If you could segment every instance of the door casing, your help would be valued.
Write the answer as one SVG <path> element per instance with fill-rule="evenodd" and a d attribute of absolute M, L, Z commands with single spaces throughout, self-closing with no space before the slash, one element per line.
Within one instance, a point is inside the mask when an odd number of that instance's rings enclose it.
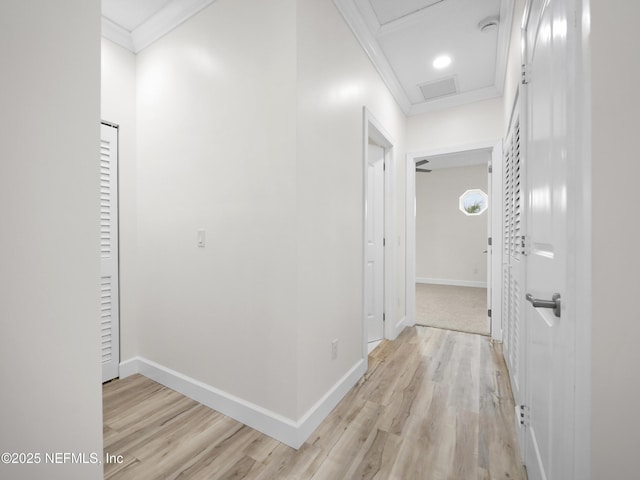
<path fill-rule="evenodd" d="M 384 338 L 392 340 L 396 338 L 405 326 L 405 317 L 398 315 L 397 282 L 396 274 L 397 270 L 397 242 L 396 215 L 397 203 L 395 191 L 395 141 L 385 128 L 365 106 L 363 110 L 363 135 L 362 144 L 363 158 L 362 162 L 363 182 L 363 274 L 363 286 L 365 278 L 366 258 L 367 205 L 368 191 L 369 187 L 367 171 L 368 167 L 368 146 L 370 141 L 375 144 L 384 148 L 385 153 L 384 158 L 385 167 L 384 178 L 384 234 L 386 241 L 384 257 L 384 299 L 385 311 Z M 363 336 L 363 357 L 366 363 L 368 357 L 368 340 L 364 291 L 363 287 L 362 308 Z"/>
<path fill-rule="evenodd" d="M 416 257 L 416 215 L 415 168 L 417 159 L 430 156 L 458 153 L 475 150 L 490 150 L 492 174 L 489 188 L 490 194 L 491 226 L 489 234 L 492 238 L 492 248 L 491 266 L 488 276 L 490 280 L 492 313 L 491 320 L 491 339 L 498 341 L 502 341 L 502 319 L 500 306 L 502 301 L 501 284 L 501 277 L 502 261 L 500 253 L 502 249 L 502 139 L 499 140 L 462 144 L 442 148 L 422 150 L 408 153 L 406 157 L 406 206 L 405 211 L 406 233 L 405 256 L 406 288 L 406 324 L 411 326 L 415 325 L 416 316 L 415 307 L 415 288 L 410 288 L 416 281 L 415 261 Z"/>

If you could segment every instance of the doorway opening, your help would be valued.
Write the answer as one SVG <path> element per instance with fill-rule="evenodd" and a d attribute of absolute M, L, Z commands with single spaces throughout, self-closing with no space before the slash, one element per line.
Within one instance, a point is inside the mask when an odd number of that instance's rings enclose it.
<path fill-rule="evenodd" d="M 496 340 L 501 340 L 501 286 L 500 282 L 502 221 L 501 185 L 501 141 L 476 143 L 410 153 L 407 157 L 407 210 L 406 280 L 407 324 L 417 324 L 487 335 Z"/>
<path fill-rule="evenodd" d="M 398 320 L 398 301 L 396 291 L 397 282 L 395 277 L 397 244 L 395 226 L 395 215 L 394 140 L 377 119 L 364 106 L 363 111 L 363 124 L 364 128 L 363 141 L 363 209 L 364 213 L 363 232 L 364 245 L 363 272 L 363 356 L 366 360 L 370 352 L 384 339 L 395 339 L 404 326 L 404 318 Z"/>

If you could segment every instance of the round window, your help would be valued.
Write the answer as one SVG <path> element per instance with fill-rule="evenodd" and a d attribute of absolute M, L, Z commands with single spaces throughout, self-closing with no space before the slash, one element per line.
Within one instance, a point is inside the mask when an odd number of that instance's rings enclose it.
<path fill-rule="evenodd" d="M 472 189 L 464 192 L 459 199 L 459 209 L 465 214 L 470 216 L 481 215 L 488 207 L 488 195 L 479 189 Z"/>

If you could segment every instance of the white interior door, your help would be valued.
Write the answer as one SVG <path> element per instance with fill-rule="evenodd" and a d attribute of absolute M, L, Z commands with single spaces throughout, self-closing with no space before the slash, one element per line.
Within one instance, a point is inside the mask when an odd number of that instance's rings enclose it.
<path fill-rule="evenodd" d="M 568 118 L 569 77 L 568 40 L 574 30 L 573 20 L 569 14 L 568 0 L 531 0 L 529 5 L 525 36 L 527 81 L 527 191 L 528 195 L 527 222 L 527 263 L 526 278 L 527 292 L 535 299 L 550 301 L 555 293 L 564 299 L 568 290 L 567 263 L 568 220 L 567 213 L 568 190 L 567 185 L 567 165 L 572 149 Z M 573 395 L 575 376 L 571 363 L 574 355 L 574 325 L 567 305 L 562 305 L 561 316 L 557 316 L 552 309 L 531 301 L 526 303 L 527 340 L 526 345 L 528 418 L 526 427 L 525 460 L 530 480 L 547 479 L 573 479 Z"/>
<path fill-rule="evenodd" d="M 101 274 L 100 282 L 101 292 L 101 315 L 100 319 L 101 335 L 102 369 L 102 382 L 108 381 L 119 376 L 119 338 L 118 261 L 118 204 L 117 179 L 118 129 L 102 123 L 101 128 L 100 163 L 100 240 Z"/>
<path fill-rule="evenodd" d="M 366 257 L 365 280 L 365 308 L 368 342 L 381 340 L 384 336 L 384 323 L 383 319 L 384 307 L 384 149 L 377 145 L 369 144 L 367 156 L 366 227 Z"/>

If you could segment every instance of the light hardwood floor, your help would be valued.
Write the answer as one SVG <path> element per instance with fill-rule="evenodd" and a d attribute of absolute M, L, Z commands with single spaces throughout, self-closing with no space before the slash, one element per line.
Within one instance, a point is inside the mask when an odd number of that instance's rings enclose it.
<path fill-rule="evenodd" d="M 340 479 L 455 480 L 495 479 L 526 480 L 526 474 L 520 462 L 514 427 L 514 407 L 508 383 L 508 377 L 499 346 L 482 336 L 424 327 L 406 328 L 395 342 L 384 341 L 369 357 L 369 371 L 303 445 L 297 451 L 150 380 L 138 375 L 103 385 L 105 453 L 124 456 L 124 463 L 105 464 L 105 479 L 171 479 L 336 480 Z"/>

